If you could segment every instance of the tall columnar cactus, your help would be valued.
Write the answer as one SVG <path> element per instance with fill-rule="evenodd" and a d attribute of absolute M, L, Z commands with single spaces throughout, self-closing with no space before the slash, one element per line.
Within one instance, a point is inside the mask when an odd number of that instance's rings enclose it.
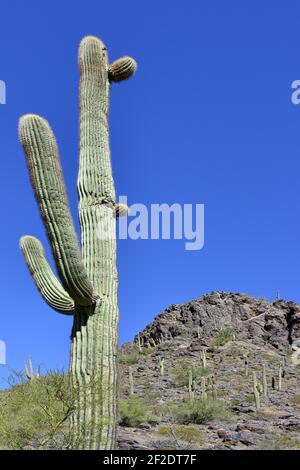
<path fill-rule="evenodd" d="M 81 229 L 81 249 L 78 243 L 68 202 L 56 141 L 48 122 L 39 116 L 30 114 L 20 118 L 19 133 L 26 157 L 31 181 L 50 243 L 61 283 L 56 277 L 47 261 L 40 241 L 30 236 L 22 237 L 20 243 L 26 261 L 36 285 L 46 302 L 57 311 L 74 317 L 72 336 L 70 368 L 73 389 L 77 402 L 76 410 L 71 423 L 73 447 L 87 449 L 114 449 L 116 444 L 116 395 L 117 373 L 116 363 L 118 334 L 117 330 L 118 322 L 116 252 L 115 229 L 116 217 L 125 212 L 116 204 L 114 183 L 112 175 L 109 144 L 108 119 L 110 84 L 129 78 L 136 69 L 136 62 L 129 57 L 124 57 L 109 65 L 106 48 L 100 39 L 89 35 L 82 40 L 79 50 L 80 84 L 80 156 L 78 182 L 79 214 Z"/>
<path fill-rule="evenodd" d="M 256 373 L 254 371 L 253 374 L 253 390 L 255 405 L 258 410 L 260 407 L 260 390 L 258 386 Z"/>
<path fill-rule="evenodd" d="M 201 354 L 201 359 L 203 368 L 206 369 L 207 367 L 206 349 L 204 348 L 203 348 L 200 354 Z"/>
<path fill-rule="evenodd" d="M 264 396 L 267 396 L 268 394 L 268 385 L 267 381 L 266 368 L 265 364 L 263 364 L 262 377 L 263 390 Z"/>

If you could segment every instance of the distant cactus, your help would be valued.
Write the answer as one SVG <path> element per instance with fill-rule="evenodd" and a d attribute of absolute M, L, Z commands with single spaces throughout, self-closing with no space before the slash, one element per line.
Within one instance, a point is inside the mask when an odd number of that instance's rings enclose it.
<path fill-rule="evenodd" d="M 206 369 L 207 367 L 207 363 L 206 350 L 204 347 L 201 352 L 201 359 L 203 368 Z"/>
<path fill-rule="evenodd" d="M 193 373 L 192 369 L 190 369 L 188 375 L 188 387 L 189 399 L 192 400 L 194 399 L 193 382 Z"/>
<path fill-rule="evenodd" d="M 164 358 L 160 357 L 159 356 L 159 361 L 160 375 L 163 376 L 164 376 L 164 360 L 165 362 Z"/>
<path fill-rule="evenodd" d="M 24 367 L 24 371 L 26 378 L 30 381 L 34 381 L 40 377 L 40 373 L 39 369 L 35 375 L 32 363 L 32 361 L 29 357 L 29 366 L 28 368 L 25 360 Z"/>
<path fill-rule="evenodd" d="M 267 382 L 266 369 L 265 364 L 263 364 L 262 379 L 263 386 L 263 390 L 264 396 L 267 396 L 268 394 L 268 387 Z"/>
<path fill-rule="evenodd" d="M 244 359 L 245 371 L 245 375 L 247 378 L 249 371 L 249 365 L 248 358 L 245 354 Z"/>
<path fill-rule="evenodd" d="M 257 381 L 256 373 L 254 371 L 253 374 L 253 390 L 255 405 L 257 409 L 260 409 L 260 393 Z"/>
<path fill-rule="evenodd" d="M 201 379 L 201 396 L 202 400 L 207 400 L 206 385 L 206 379 L 207 378 L 203 377 Z"/>
<path fill-rule="evenodd" d="M 39 240 L 30 236 L 21 237 L 20 245 L 34 281 L 45 301 L 58 312 L 74 316 L 70 368 L 73 390 L 77 399 L 75 412 L 71 419 L 72 447 L 82 449 L 112 449 L 116 448 L 117 404 L 117 378 L 118 322 L 116 252 L 116 242 L 115 237 L 116 217 L 126 213 L 126 207 L 116 204 L 115 190 L 111 167 L 109 143 L 108 118 L 110 83 L 127 79 L 135 72 L 136 64 L 132 58 L 124 57 L 109 65 L 106 48 L 100 39 L 89 35 L 82 40 L 79 50 L 80 84 L 80 157 L 77 187 L 79 200 L 79 216 L 81 228 L 81 250 L 78 242 L 69 206 L 55 137 L 47 121 L 38 115 L 29 114 L 20 118 L 19 133 L 26 157 L 32 185 L 49 240 L 61 283 L 57 279 L 45 257 L 44 250 Z"/>
<path fill-rule="evenodd" d="M 129 393 L 130 395 L 134 395 L 134 384 L 133 371 L 131 366 L 129 366 L 128 370 L 129 386 Z"/>
<path fill-rule="evenodd" d="M 215 382 L 215 377 L 213 376 L 209 376 L 207 379 L 207 385 L 206 389 L 210 391 L 211 391 L 212 398 L 213 400 L 217 400 L 217 390 Z"/>
<path fill-rule="evenodd" d="M 278 389 L 280 392 L 282 388 L 282 384 L 283 372 L 282 363 L 280 362 L 279 366 L 278 379 Z"/>
<path fill-rule="evenodd" d="M 138 347 L 139 353 L 142 353 L 142 349 L 140 336 L 139 332 L 137 336 Z"/>
<path fill-rule="evenodd" d="M 271 381 L 271 385 L 272 389 L 275 389 L 275 377 L 273 376 Z"/>

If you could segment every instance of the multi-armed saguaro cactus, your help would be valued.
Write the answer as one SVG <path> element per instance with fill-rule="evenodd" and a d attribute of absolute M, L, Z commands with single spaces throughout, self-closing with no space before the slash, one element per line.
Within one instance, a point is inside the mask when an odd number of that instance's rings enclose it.
<path fill-rule="evenodd" d="M 114 449 L 116 440 L 116 392 L 117 372 L 116 367 L 118 322 L 116 252 L 115 231 L 116 217 L 122 212 L 116 203 L 114 184 L 111 168 L 108 126 L 108 116 L 110 83 L 127 79 L 135 72 L 136 64 L 132 58 L 124 57 L 109 65 L 106 47 L 97 37 L 89 36 L 82 40 L 79 50 L 80 82 L 80 157 L 78 181 L 79 213 L 81 229 L 81 247 L 80 251 L 69 207 L 56 141 L 47 121 L 36 115 L 25 115 L 20 119 L 19 134 L 25 153 L 32 184 L 51 246 L 61 284 L 56 277 L 47 261 L 40 241 L 30 236 L 22 236 L 20 244 L 30 271 L 37 286 L 46 302 L 57 311 L 74 316 L 70 366 L 73 390 L 76 396 L 77 405 L 71 424 L 73 447 L 88 449 Z"/>

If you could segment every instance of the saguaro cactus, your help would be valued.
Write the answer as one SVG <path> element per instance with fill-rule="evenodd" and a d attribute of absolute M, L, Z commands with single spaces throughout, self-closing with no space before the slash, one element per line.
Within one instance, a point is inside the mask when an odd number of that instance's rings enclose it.
<path fill-rule="evenodd" d="M 70 370 L 73 390 L 77 401 L 76 411 L 72 418 L 71 429 L 74 448 L 93 449 L 114 449 L 116 442 L 116 390 L 117 376 L 116 359 L 117 355 L 118 323 L 116 251 L 115 231 L 116 217 L 122 213 L 116 203 L 110 156 L 108 124 L 109 96 L 111 82 L 127 79 L 135 72 L 136 62 L 129 57 L 124 57 L 109 65 L 106 47 L 99 38 L 88 36 L 82 40 L 79 50 L 80 84 L 80 155 L 78 180 L 79 216 L 81 228 L 81 250 L 79 246 L 69 207 L 56 141 L 48 122 L 39 116 L 30 114 L 20 118 L 19 133 L 26 157 L 31 181 L 51 246 L 61 284 L 47 262 L 41 242 L 32 236 L 21 237 L 20 245 L 35 283 L 46 302 L 57 311 L 74 316 L 72 335 Z"/>

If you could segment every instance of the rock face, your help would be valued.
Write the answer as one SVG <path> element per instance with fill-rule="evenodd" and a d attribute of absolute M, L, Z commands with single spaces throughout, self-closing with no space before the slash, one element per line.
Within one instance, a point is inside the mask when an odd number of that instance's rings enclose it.
<path fill-rule="evenodd" d="M 256 299 L 248 295 L 236 293 L 213 292 L 185 304 L 172 305 L 155 318 L 153 322 L 136 336 L 134 342 L 123 345 L 120 351 L 120 400 L 126 403 L 130 395 L 129 380 L 133 380 L 134 398 L 143 402 L 152 417 L 139 424 L 119 427 L 119 449 L 300 449 L 300 306 L 293 302 L 278 300 L 271 303 L 263 299 Z M 198 375 L 193 383 L 193 394 L 195 401 L 202 396 L 202 381 L 205 376 L 206 385 L 214 383 L 218 401 L 223 404 L 231 419 L 213 412 L 209 419 L 199 422 L 179 423 L 172 406 L 185 403 L 189 394 L 187 381 L 182 381 L 185 371 L 192 370 Z M 253 375 L 255 371 L 260 389 L 260 409 L 255 406 L 253 388 Z M 262 393 L 263 369 L 267 386 L 267 394 Z M 205 369 L 200 355 L 206 350 L 207 365 Z M 213 395 L 208 385 L 206 391 L 210 401 Z M 160 366 L 163 359 L 163 374 Z"/>
<path fill-rule="evenodd" d="M 155 318 L 153 322 L 139 334 L 142 345 L 146 347 L 158 345 L 165 341 L 182 336 L 200 337 L 200 345 L 207 346 L 211 345 L 212 340 L 221 329 L 231 328 L 239 339 L 243 341 L 249 341 L 258 346 L 262 346 L 267 343 L 280 351 L 285 351 L 290 347 L 297 348 L 300 341 L 300 306 L 292 302 L 286 302 L 282 300 L 270 303 L 263 299 L 257 299 L 245 294 L 215 292 L 184 304 L 176 304 L 172 305 Z"/>

